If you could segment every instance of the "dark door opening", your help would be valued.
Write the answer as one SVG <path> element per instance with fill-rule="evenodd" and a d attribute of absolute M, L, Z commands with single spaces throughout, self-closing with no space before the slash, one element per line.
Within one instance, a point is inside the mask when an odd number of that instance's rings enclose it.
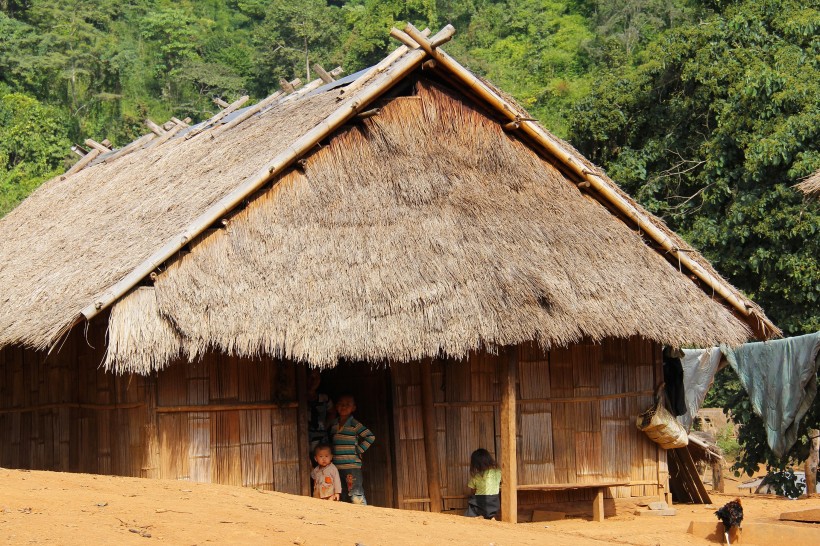
<path fill-rule="evenodd" d="M 324 370 L 321 374 L 322 379 L 319 391 L 328 394 L 334 402 L 342 393 L 354 396 L 357 408 L 353 416 L 371 430 L 376 437 L 376 441 L 362 457 L 365 494 L 369 505 L 385 507 L 395 507 L 395 490 L 393 470 L 393 429 L 392 394 L 389 370 L 385 367 L 375 368 L 368 364 L 342 362 L 332 369 Z"/>

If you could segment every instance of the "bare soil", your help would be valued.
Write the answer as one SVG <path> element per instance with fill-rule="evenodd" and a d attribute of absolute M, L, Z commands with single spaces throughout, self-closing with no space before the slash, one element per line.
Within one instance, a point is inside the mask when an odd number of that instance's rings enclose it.
<path fill-rule="evenodd" d="M 513 524 L 464 518 L 460 516 L 356 506 L 239 487 L 175 481 L 0 469 L 0 544 L 171 544 L 178 545 L 214 544 L 379 545 L 600 545 L 604 544 L 665 545 L 700 545 L 709 543 L 686 533 L 691 520 L 715 521 L 713 511 L 736 495 L 713 494 L 714 506 L 676 505 L 677 516 L 638 516 L 627 509 L 599 524 L 580 518 L 552 522 Z M 820 507 L 820 498 L 791 501 L 769 496 L 742 496 L 747 522 L 775 522 L 781 512 Z"/>

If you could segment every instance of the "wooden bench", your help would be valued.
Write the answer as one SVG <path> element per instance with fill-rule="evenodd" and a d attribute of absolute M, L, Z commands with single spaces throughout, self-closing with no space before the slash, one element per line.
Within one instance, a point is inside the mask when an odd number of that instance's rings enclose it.
<path fill-rule="evenodd" d="M 593 513 L 593 521 L 604 521 L 604 489 L 609 487 L 628 486 L 633 484 L 627 481 L 621 482 L 605 482 L 583 483 L 561 483 L 522 485 L 517 486 L 517 491 L 560 491 L 580 489 L 596 489 L 596 495 L 593 501 L 592 511 Z"/>

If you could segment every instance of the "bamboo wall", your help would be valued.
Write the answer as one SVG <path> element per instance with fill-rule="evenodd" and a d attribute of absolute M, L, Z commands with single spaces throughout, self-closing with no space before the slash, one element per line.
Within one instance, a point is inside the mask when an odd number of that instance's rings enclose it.
<path fill-rule="evenodd" d="M 639 485 L 607 488 L 607 498 L 658 496 L 667 476 L 666 453 L 635 428 L 634 417 L 654 402 L 654 387 L 662 381 L 660 346 L 636 338 L 631 340 L 608 340 L 601 344 L 583 343 L 567 348 L 556 348 L 546 353 L 531 344 L 519 347 L 517 402 L 518 485 L 629 482 Z M 466 505 L 465 490 L 469 475 L 469 460 L 472 450 L 483 447 L 500 456 L 499 385 L 497 358 L 483 353 L 464 361 L 434 361 L 432 376 L 437 428 L 437 443 L 444 510 L 463 510 Z M 419 364 L 392 367 L 394 391 L 398 498 L 401 507 L 429 510 L 426 476 L 424 433 L 422 429 L 421 374 Z M 519 506 L 523 509 L 592 499 L 594 489 L 553 492 L 519 492 Z"/>
<path fill-rule="evenodd" d="M 85 335 L 76 329 L 57 353 L 49 355 L 17 348 L 0 349 L 0 466 L 212 482 L 248 486 L 306 495 L 309 490 L 309 464 L 306 431 L 307 415 L 300 415 L 299 396 L 304 390 L 304 374 L 298 377 L 295 363 L 268 359 L 251 361 L 210 354 L 196 364 L 179 363 L 151 376 L 120 376 L 99 371 L 104 345 L 103 321 L 97 321 Z"/>
<path fill-rule="evenodd" d="M 175 479 L 240 485 L 309 495 L 304 368 L 291 362 L 268 359 L 251 361 L 211 353 L 196 364 L 179 363 L 151 376 L 117 376 L 99 371 L 105 339 L 100 320 L 86 333 L 76 330 L 55 355 L 14 348 L 0 349 L 0 466 Z M 518 480 L 520 485 L 625 481 L 633 485 L 608 488 L 608 498 L 656 496 L 667 477 L 666 454 L 634 427 L 634 417 L 652 404 L 654 387 L 661 381 L 661 348 L 649 342 L 634 339 L 582 344 L 545 353 L 530 344 L 519 348 L 517 403 Z M 350 364 L 327 373 L 326 393 L 335 386 L 357 395 L 359 417 L 377 434 L 377 442 L 366 456 L 368 498 L 377 505 L 426 510 L 430 504 L 427 486 L 420 363 L 393 365 L 389 372 Z M 481 446 L 500 456 L 499 391 L 498 357 L 478 353 L 465 361 L 434 361 L 432 367 L 434 413 L 443 509 L 460 511 L 465 507 L 470 453 Z M 557 492 L 519 492 L 519 507 L 525 508 L 591 499 L 592 489 Z"/>

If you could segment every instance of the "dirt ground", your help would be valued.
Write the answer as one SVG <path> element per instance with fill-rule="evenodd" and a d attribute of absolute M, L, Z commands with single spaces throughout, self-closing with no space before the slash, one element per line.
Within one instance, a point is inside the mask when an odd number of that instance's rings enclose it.
<path fill-rule="evenodd" d="M 623 512 L 599 524 L 583 519 L 567 519 L 555 522 L 513 524 L 464 518 L 459 516 L 355 506 L 239 487 L 173 481 L 0 469 L 0 544 L 150 544 L 155 543 L 187 545 L 203 544 L 350 545 L 528 545 L 532 544 L 573 545 L 631 544 L 638 545 L 697 545 L 709 543 L 686 533 L 691 520 L 714 521 L 713 511 L 735 495 L 713 495 L 715 506 L 675 505 L 677 515 L 669 517 L 642 517 Z M 820 498 L 791 501 L 768 496 L 752 498 L 746 495 L 743 500 L 747 522 L 775 522 L 781 512 L 820 507 Z"/>

